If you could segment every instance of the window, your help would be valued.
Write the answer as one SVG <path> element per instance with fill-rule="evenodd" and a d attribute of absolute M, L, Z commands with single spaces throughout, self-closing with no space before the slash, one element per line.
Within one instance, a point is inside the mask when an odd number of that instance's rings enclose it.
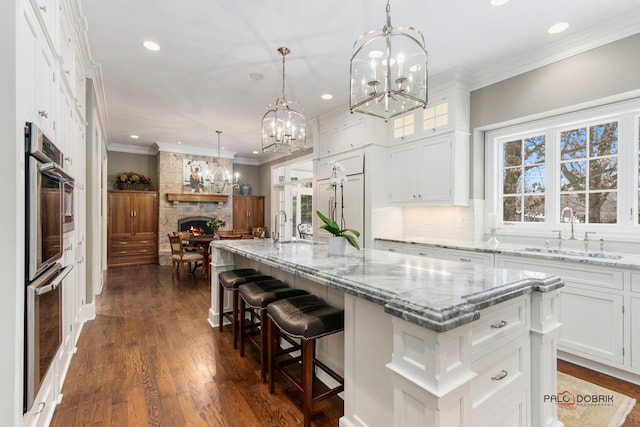
<path fill-rule="evenodd" d="M 448 123 L 448 114 L 449 112 L 448 107 L 448 103 L 449 102 L 445 101 L 435 105 L 425 108 L 423 115 L 423 130 L 435 130 L 442 127 L 446 126 Z"/>
<path fill-rule="evenodd" d="M 545 220 L 545 135 L 537 135 L 529 137 L 505 142 L 502 147 L 503 155 L 503 192 L 503 221 L 516 222 L 540 222 Z"/>
<path fill-rule="evenodd" d="M 401 139 L 407 136 L 414 134 L 414 113 L 410 113 L 404 116 L 400 117 L 393 120 L 393 138 L 396 139 L 400 138 Z"/>
<path fill-rule="evenodd" d="M 486 212 L 495 212 L 501 223 L 503 232 L 534 231 L 548 232 L 562 223 L 589 224 L 587 231 L 609 232 L 622 235 L 630 230 L 640 233 L 640 98 L 569 114 L 504 128 L 486 133 L 487 153 L 486 176 Z"/>
<path fill-rule="evenodd" d="M 562 208 L 569 207 L 573 213 L 573 217 L 561 216 L 561 222 L 602 223 L 617 223 L 618 136 L 618 125 L 616 121 L 568 130 L 560 131 L 560 204 Z"/>

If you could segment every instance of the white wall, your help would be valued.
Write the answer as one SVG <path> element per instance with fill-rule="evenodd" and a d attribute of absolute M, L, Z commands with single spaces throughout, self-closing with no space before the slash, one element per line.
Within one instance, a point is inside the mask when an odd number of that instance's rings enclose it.
<path fill-rule="evenodd" d="M 0 221 L 6 234 L 5 239 L 6 243 L 0 247 L 0 270 L 4 276 L 0 288 L 0 335 L 4 344 L 0 348 L 0 412 L 3 425 L 19 425 L 22 417 L 23 365 L 23 334 L 24 288 L 24 161 L 23 143 L 24 125 L 17 113 L 22 109 L 17 93 L 17 88 L 21 87 L 17 70 L 17 42 L 18 2 L 14 0 L 6 0 L 0 3 L 0 49 L 3 64 L 0 68 L 0 139 L 3 149 L 0 158 L 0 192 L 4 209 L 0 209 Z"/>

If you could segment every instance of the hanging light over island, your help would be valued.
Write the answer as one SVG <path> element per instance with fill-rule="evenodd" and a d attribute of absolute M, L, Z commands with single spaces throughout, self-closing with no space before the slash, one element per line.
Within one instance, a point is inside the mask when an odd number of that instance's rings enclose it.
<path fill-rule="evenodd" d="M 373 30 L 362 34 L 355 43 L 350 63 L 350 110 L 382 118 L 386 121 L 414 109 L 426 107 L 428 96 L 427 61 L 428 54 L 425 48 L 424 37 L 420 31 L 412 27 L 392 27 L 390 17 L 390 6 L 387 0 L 386 11 L 386 23 L 381 30 Z"/>

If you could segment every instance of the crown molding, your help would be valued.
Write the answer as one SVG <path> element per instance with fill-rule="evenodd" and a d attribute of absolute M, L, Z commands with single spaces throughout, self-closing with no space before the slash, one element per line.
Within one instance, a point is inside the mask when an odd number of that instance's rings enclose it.
<path fill-rule="evenodd" d="M 564 38 L 556 42 L 547 44 L 537 49 L 524 52 L 498 64 L 492 64 L 473 73 L 470 89 L 475 90 L 507 79 L 541 67 L 559 61 L 636 34 L 640 33 L 640 6 L 634 11 L 604 22 L 588 31 L 583 31 L 578 34 Z"/>
<path fill-rule="evenodd" d="M 182 154 L 212 157 L 218 157 L 218 149 L 196 147 L 185 145 L 177 145 L 173 143 L 156 142 L 154 145 L 156 148 L 156 152 L 166 152 Z M 236 152 L 231 152 L 224 150 L 226 151 L 220 152 L 219 158 L 234 159 Z"/>
<path fill-rule="evenodd" d="M 154 155 L 158 153 L 157 147 L 153 146 L 155 145 L 148 146 L 129 144 L 113 143 L 107 144 L 107 151 L 117 152 L 121 152 L 135 154 L 150 155 Z"/>

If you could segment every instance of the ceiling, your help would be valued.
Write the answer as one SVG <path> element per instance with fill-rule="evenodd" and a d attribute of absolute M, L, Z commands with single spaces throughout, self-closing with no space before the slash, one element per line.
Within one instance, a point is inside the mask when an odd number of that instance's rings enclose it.
<path fill-rule="evenodd" d="M 234 155 L 237 162 L 260 164 L 273 158 L 260 152 L 260 122 L 266 106 L 281 95 L 282 58 L 276 49 L 282 45 L 292 50 L 286 58 L 286 98 L 301 103 L 306 119 L 318 117 L 340 108 L 348 108 L 349 62 L 354 42 L 361 33 L 383 27 L 385 20 L 385 0 L 287 0 L 238 1 L 234 0 L 192 0 L 181 2 L 170 0 L 81 0 L 88 25 L 88 36 L 93 60 L 101 66 L 107 107 L 110 150 L 149 152 L 157 144 L 180 152 L 209 154 L 217 150 L 217 130 L 221 130 L 222 156 Z M 391 21 L 394 26 L 413 26 L 423 32 L 429 54 L 429 76 L 431 82 L 456 71 L 466 76 L 472 90 L 606 43 L 640 32 L 640 1 L 634 0 L 512 0 L 500 7 L 491 6 L 488 0 L 392 0 Z M 550 35 L 545 30 L 557 21 L 566 21 L 571 25 L 562 34 Z M 153 40 L 161 46 L 160 52 L 151 52 L 140 46 L 143 40 Z M 326 101 L 320 98 L 323 93 L 332 93 L 333 99 Z M 253 73 L 264 75 L 262 81 L 249 77 Z"/>

